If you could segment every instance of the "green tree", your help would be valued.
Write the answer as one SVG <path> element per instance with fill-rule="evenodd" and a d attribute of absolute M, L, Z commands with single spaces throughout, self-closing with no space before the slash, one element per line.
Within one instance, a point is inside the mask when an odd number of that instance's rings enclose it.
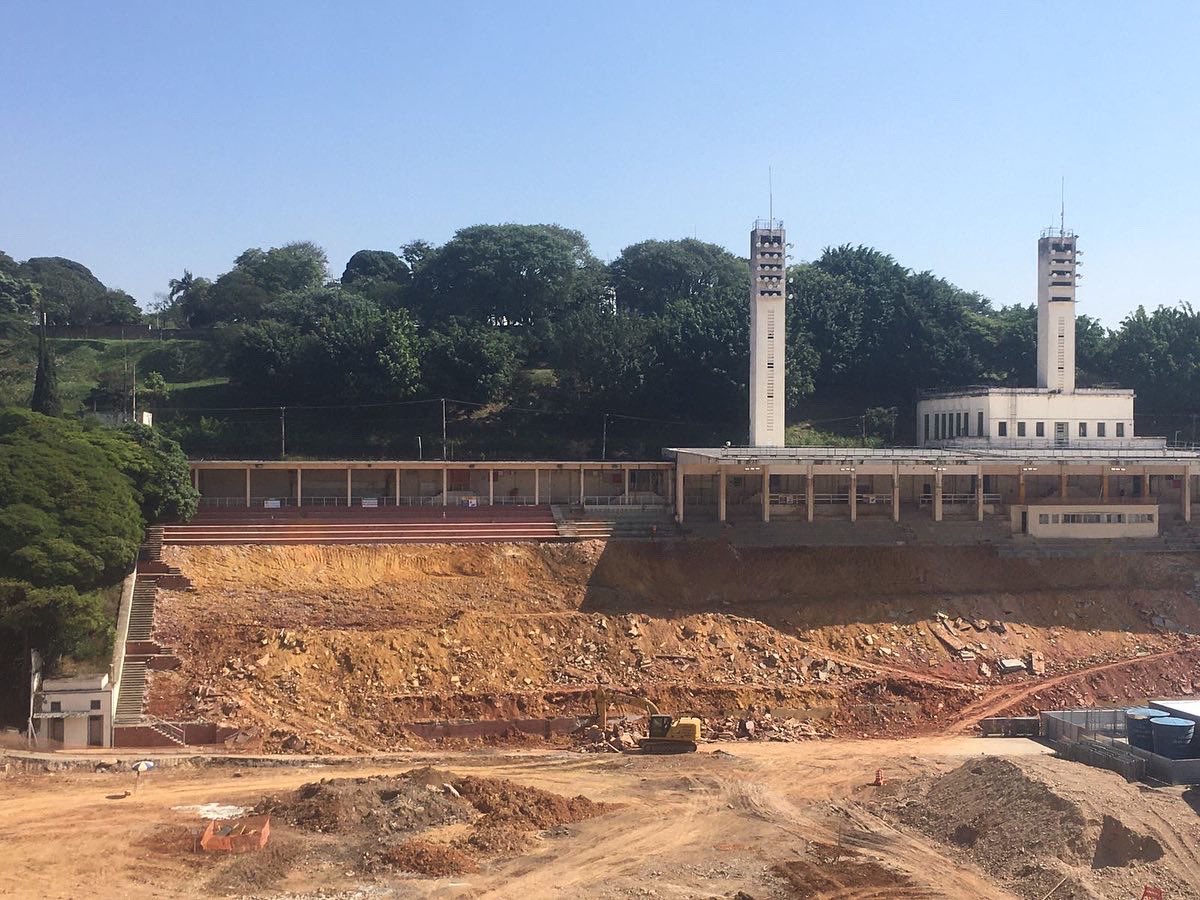
<path fill-rule="evenodd" d="M 246 393 L 276 402 L 321 400 L 347 402 L 370 400 L 402 399 L 415 393 L 420 383 L 419 354 L 416 328 L 410 316 L 402 310 L 387 310 L 365 298 L 332 287 L 293 295 L 269 308 L 275 317 L 241 329 L 230 351 L 229 368 L 233 382 Z"/>
<path fill-rule="evenodd" d="M 500 400 L 509 392 L 518 366 L 518 342 L 514 337 L 494 327 L 452 318 L 429 332 L 423 341 L 421 359 L 421 375 L 425 390 L 431 396 L 481 402 Z"/>
<path fill-rule="evenodd" d="M 17 274 L 19 278 L 39 286 L 49 325 L 117 325 L 134 324 L 140 321 L 141 313 L 134 299 L 122 291 L 109 289 L 86 267 L 75 261 L 59 257 L 29 258 L 19 265 Z"/>
<path fill-rule="evenodd" d="M 579 232 L 554 225 L 508 225 L 479 225 L 462 229 L 418 267 L 414 284 L 415 307 L 427 321 L 459 317 L 495 325 L 520 326 L 543 325 L 562 318 L 578 307 L 602 302 L 604 283 L 604 268 L 592 254 L 585 238 Z"/>
<path fill-rule="evenodd" d="M 169 396 L 169 390 L 163 375 L 156 371 L 151 371 L 144 378 L 138 389 L 138 397 L 140 404 L 153 407 L 166 401 Z"/>
<path fill-rule="evenodd" d="M 626 247 L 618 258 L 609 265 L 609 273 L 619 311 L 646 314 L 661 314 L 673 300 L 718 296 L 729 297 L 748 303 L 750 281 L 748 263 L 716 245 L 692 239 L 670 241 L 648 240 Z"/>
<path fill-rule="evenodd" d="M 38 354 L 38 362 L 30 408 L 35 412 L 54 417 L 61 416 L 63 407 L 58 389 L 56 363 L 48 345 L 44 329 L 39 333 Z"/>
<path fill-rule="evenodd" d="M 218 324 L 251 323 L 262 320 L 267 306 L 289 294 L 313 291 L 322 287 L 328 278 L 327 257 L 320 247 L 310 242 L 294 242 L 264 251 L 259 248 L 249 248 L 236 259 L 233 269 L 219 277 L 211 286 L 195 286 L 200 279 L 193 279 L 191 291 L 196 296 L 185 304 L 189 324 L 196 328 Z"/>
<path fill-rule="evenodd" d="M 191 328 L 211 324 L 213 321 L 209 295 L 212 289 L 212 283 L 207 279 L 195 276 L 186 268 L 180 278 L 170 280 L 168 288 L 168 309 L 170 318 L 178 318 Z"/>

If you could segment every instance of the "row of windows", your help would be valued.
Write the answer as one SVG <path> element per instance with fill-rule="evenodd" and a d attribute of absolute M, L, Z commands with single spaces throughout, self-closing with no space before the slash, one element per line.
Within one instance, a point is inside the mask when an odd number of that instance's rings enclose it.
<path fill-rule="evenodd" d="M 924 436 L 925 441 L 972 436 L 971 417 L 969 412 L 926 413 L 923 420 Z M 1047 434 L 1046 421 L 1033 422 L 1033 437 L 1044 438 Z M 985 432 L 983 411 L 977 411 L 974 436 L 982 436 Z M 1024 421 L 1017 421 L 1015 437 L 1024 438 L 1029 436 L 1028 423 Z M 997 423 L 997 437 L 1009 437 L 1009 422 L 1000 419 Z M 1096 422 L 1094 435 L 1098 438 L 1106 438 L 1108 434 L 1107 422 Z M 1077 435 L 1081 438 L 1089 438 L 1089 422 L 1077 422 Z M 1115 422 L 1115 437 L 1123 439 L 1126 435 L 1126 422 Z"/>
<path fill-rule="evenodd" d="M 931 439 L 938 440 L 953 437 L 971 436 L 970 412 L 938 413 L 924 415 L 924 437 L 926 441 Z M 980 437 L 984 432 L 984 413 L 980 410 L 977 414 L 977 420 L 975 435 Z"/>
<path fill-rule="evenodd" d="M 1107 437 L 1107 422 L 1096 422 L 1096 437 L 1101 438 Z M 1008 422 L 1002 420 L 997 423 L 997 436 L 1002 437 L 1008 436 Z M 1016 437 L 1027 437 L 1027 423 L 1023 421 L 1017 422 Z M 1034 437 L 1046 437 L 1045 422 L 1036 422 Z M 1088 437 L 1088 422 L 1078 422 L 1078 436 L 1084 438 Z M 1115 436 L 1119 438 L 1125 437 L 1125 422 L 1116 422 L 1115 427 Z"/>
<path fill-rule="evenodd" d="M 1043 513 L 1038 516 L 1039 523 L 1044 525 L 1053 524 L 1072 524 L 1131 524 L 1150 523 L 1154 522 L 1154 514 L 1150 513 L 1084 513 L 1062 514 L 1049 514 Z"/>

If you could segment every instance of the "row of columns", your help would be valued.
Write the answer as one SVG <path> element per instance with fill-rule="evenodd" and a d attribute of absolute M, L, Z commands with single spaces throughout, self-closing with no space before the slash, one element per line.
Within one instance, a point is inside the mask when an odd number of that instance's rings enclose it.
<path fill-rule="evenodd" d="M 245 506 L 250 507 L 252 503 L 251 480 L 253 467 L 245 466 L 244 471 Z M 488 468 L 488 506 L 495 505 L 495 468 Z M 401 475 L 402 467 L 396 467 L 394 473 L 394 502 L 399 506 L 401 498 Z M 448 505 L 448 475 L 450 467 L 442 467 L 441 471 L 442 491 L 442 506 Z M 534 480 L 534 505 L 541 503 L 541 488 L 540 469 L 532 469 Z M 348 506 L 353 501 L 353 468 L 346 468 L 346 497 Z M 303 469 L 299 467 L 295 468 L 296 477 L 296 495 L 299 502 L 303 497 Z M 584 465 L 579 467 L 579 503 L 583 504 L 586 490 Z M 626 467 L 623 471 L 623 497 L 628 498 L 630 494 L 630 469 Z M 198 491 L 200 487 L 200 469 L 193 469 L 191 473 L 192 486 Z"/>
<path fill-rule="evenodd" d="M 932 516 L 935 521 L 943 521 L 944 501 L 942 468 L 935 468 L 932 502 Z M 761 469 L 761 521 L 770 522 L 770 468 L 764 465 Z M 1189 524 L 1192 519 L 1192 498 L 1191 473 L 1185 468 L 1183 475 L 1181 502 L 1183 520 Z M 718 521 L 727 522 L 727 473 L 724 466 L 718 469 Z M 983 521 L 985 504 L 982 465 L 975 472 L 975 511 L 977 521 Z M 676 519 L 682 523 L 684 512 L 683 467 L 676 467 L 675 479 Z M 813 522 L 815 517 L 814 474 L 811 468 L 806 474 L 806 521 Z M 857 521 L 857 472 L 850 471 L 848 501 L 850 521 Z M 900 493 L 899 472 L 892 472 L 892 521 L 900 521 Z M 1018 470 L 1018 505 L 1026 505 L 1026 470 Z M 1068 471 L 1059 470 L 1059 497 L 1068 500 Z M 1101 477 L 1101 501 L 1107 501 L 1110 495 L 1109 486 L 1110 475 L 1106 472 Z"/>

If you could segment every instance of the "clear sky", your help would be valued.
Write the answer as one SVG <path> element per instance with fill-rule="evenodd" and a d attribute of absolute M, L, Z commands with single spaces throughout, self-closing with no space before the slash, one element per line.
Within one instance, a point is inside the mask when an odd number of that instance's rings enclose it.
<path fill-rule="evenodd" d="M 394 249 L 415 237 L 441 244 L 459 227 L 482 222 L 556 222 L 582 230 L 605 260 L 639 239 L 698 236 L 744 255 L 751 221 L 768 213 L 767 169 L 774 169 L 775 213 L 785 220 L 797 259 L 813 259 L 826 244 L 865 243 L 1004 303 L 1033 302 L 1037 233 L 1057 221 L 1060 176 L 1066 175 L 1067 226 L 1080 232 L 1085 262 L 1079 309 L 1114 325 L 1135 306 L 1200 300 L 1194 274 L 1200 223 L 1200 3 L 1039 2 L 737 3 L 391 2 L 0 2 L 0 248 L 17 258 L 56 254 L 79 260 L 146 304 L 185 268 L 215 278 L 243 249 L 308 238 L 327 248 L 335 276 L 357 248 Z"/>

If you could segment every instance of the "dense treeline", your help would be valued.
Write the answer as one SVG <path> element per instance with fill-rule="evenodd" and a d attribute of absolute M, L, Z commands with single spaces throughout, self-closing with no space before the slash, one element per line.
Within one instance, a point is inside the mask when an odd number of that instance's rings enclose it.
<path fill-rule="evenodd" d="M 0 661 L 0 676 L 7 685 L 23 685 L 31 647 L 52 663 L 61 655 L 90 656 L 106 654 L 115 621 L 110 587 L 120 582 L 133 563 L 146 523 L 191 517 L 198 501 L 190 482 L 186 461 L 178 445 L 153 430 L 133 426 L 119 430 L 35 414 L 24 410 L 0 409 Z M 0 717 L 13 716 L 12 703 L 0 703 Z M 6 700 L 17 701 L 22 691 L 9 691 Z"/>
<path fill-rule="evenodd" d="M 240 406 L 359 406 L 451 397 L 463 455 L 521 451 L 519 436 L 536 436 L 543 451 L 594 454 L 604 413 L 642 419 L 643 446 L 622 440 L 626 452 L 654 452 L 661 441 L 745 439 L 749 271 L 745 260 L 700 240 L 642 241 L 606 264 L 595 257 L 582 234 L 559 226 L 479 225 L 463 229 L 439 248 L 417 240 L 396 250 L 359 250 L 335 279 L 322 249 L 308 242 L 243 252 L 229 271 L 212 280 L 186 272 L 172 282 L 158 319 L 180 326 L 215 330 L 230 385 L 211 397 L 212 415 L 171 413 L 184 399 L 161 397 L 162 421 L 192 450 L 214 454 L 267 447 L 271 431 L 221 409 Z M 856 432 L 865 409 L 868 426 L 888 438 L 897 420 L 881 412 L 898 409 L 902 443 L 917 390 L 980 383 L 1032 385 L 1036 326 L 1033 304 L 1000 306 L 927 272 L 912 272 L 886 254 L 864 246 L 827 248 L 817 260 L 789 267 L 787 395 L 790 419 L 842 419 Z M 1189 417 L 1200 394 L 1200 317 L 1187 305 L 1136 310 L 1113 331 L 1082 315 L 1077 326 L 1080 385 L 1118 382 L 1139 391 L 1139 412 Z M 365 453 L 408 455 L 409 433 L 436 430 L 397 407 L 394 415 L 337 413 Z M 46 260 L 17 264 L 2 256 L 0 294 L 14 308 Z M 330 448 L 328 414 L 300 450 L 315 454 Z M 38 282 L 60 310 L 84 309 L 86 304 Z"/>

